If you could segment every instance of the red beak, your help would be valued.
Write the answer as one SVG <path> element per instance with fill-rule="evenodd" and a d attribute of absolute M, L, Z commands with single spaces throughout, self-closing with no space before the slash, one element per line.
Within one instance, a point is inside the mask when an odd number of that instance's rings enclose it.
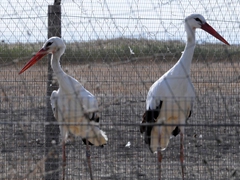
<path fill-rule="evenodd" d="M 48 54 L 47 50 L 43 49 L 42 49 L 38 51 L 35 56 L 32 57 L 29 61 L 23 68 L 19 73 L 20 74 L 27 70 L 29 68 L 33 65 L 38 61 L 43 58 L 46 54 Z"/>
<path fill-rule="evenodd" d="M 218 39 L 224 43 L 230 46 L 230 44 L 217 32 L 207 23 L 206 23 L 202 25 L 201 28 L 202 29 L 204 30 Z"/>

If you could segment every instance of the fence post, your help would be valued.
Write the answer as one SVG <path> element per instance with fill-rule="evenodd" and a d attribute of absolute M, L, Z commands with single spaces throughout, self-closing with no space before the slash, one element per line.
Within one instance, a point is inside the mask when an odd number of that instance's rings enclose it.
<path fill-rule="evenodd" d="M 51 110 L 50 98 L 52 91 L 57 89 L 58 85 L 53 80 L 53 71 L 51 67 L 51 61 L 50 63 L 51 55 L 49 55 L 48 58 L 48 72 L 47 93 L 47 107 L 46 122 L 50 123 L 45 126 L 45 155 L 47 158 L 45 162 L 45 180 L 59 180 L 59 152 L 58 148 L 55 147 L 59 145 L 59 126 L 55 124 L 51 124 L 51 122 L 56 122 L 56 121 L 53 115 L 52 108 Z M 48 8 L 48 38 L 55 36 L 61 37 L 61 7 L 59 2 L 55 1 L 54 5 L 49 5 Z"/>

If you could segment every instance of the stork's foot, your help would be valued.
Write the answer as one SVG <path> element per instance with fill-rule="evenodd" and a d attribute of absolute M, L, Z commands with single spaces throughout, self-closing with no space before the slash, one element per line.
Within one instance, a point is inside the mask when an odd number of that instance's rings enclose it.
<path fill-rule="evenodd" d="M 65 178 L 65 173 L 66 159 L 65 145 L 65 141 L 63 141 L 62 144 L 62 179 L 64 180 Z"/>
<path fill-rule="evenodd" d="M 184 167 L 185 169 L 184 164 L 184 154 L 183 139 L 183 134 L 184 133 L 180 132 L 180 159 L 181 165 L 182 175 L 182 179 L 184 180 Z"/>
<path fill-rule="evenodd" d="M 182 168 L 182 180 L 186 179 L 184 177 L 184 170 Z"/>
<path fill-rule="evenodd" d="M 162 157 L 161 148 L 158 148 L 157 153 L 158 164 L 159 176 L 159 180 L 161 180 L 161 167 Z"/>
<path fill-rule="evenodd" d="M 181 166 L 182 176 L 182 180 L 184 180 L 184 177 L 185 167 L 184 163 L 181 162 Z"/>
<path fill-rule="evenodd" d="M 158 166 L 159 174 L 159 176 L 158 174 L 159 180 L 161 180 L 161 164 L 162 160 L 161 145 L 161 133 L 159 132 L 158 140 L 159 146 L 157 149 Z"/>
<path fill-rule="evenodd" d="M 90 141 L 86 140 L 86 156 L 89 169 L 90 177 L 91 180 L 93 180 L 93 177 L 91 165 L 91 155 L 89 146 L 89 142 Z"/>

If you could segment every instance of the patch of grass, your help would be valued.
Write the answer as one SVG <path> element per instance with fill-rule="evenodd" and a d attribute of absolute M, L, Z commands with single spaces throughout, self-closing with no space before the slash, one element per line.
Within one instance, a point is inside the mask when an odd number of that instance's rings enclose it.
<path fill-rule="evenodd" d="M 76 42 L 66 43 L 67 48 L 63 57 L 62 58 L 63 62 L 76 62 L 80 63 L 93 62 L 109 62 L 124 61 L 129 59 L 133 57 L 142 58 L 151 56 L 153 57 L 160 56 L 164 57 L 164 59 L 176 57 L 177 59 L 181 56 L 181 52 L 184 50 L 185 42 L 177 41 L 163 41 L 143 39 L 139 39 L 117 38 L 118 39 L 100 40 L 85 42 Z M 194 54 L 194 60 L 204 60 L 213 59 L 224 60 L 230 58 L 232 60 L 237 59 L 240 55 L 237 46 L 233 46 L 227 47 L 226 45 L 218 44 L 197 44 Z M 2 64 L 18 59 L 22 60 L 22 57 L 31 57 L 43 44 L 43 42 L 38 42 L 36 43 L 17 43 L 13 44 L 1 43 L 0 46 L 0 63 Z M 130 54 L 130 47 L 135 54 Z"/>

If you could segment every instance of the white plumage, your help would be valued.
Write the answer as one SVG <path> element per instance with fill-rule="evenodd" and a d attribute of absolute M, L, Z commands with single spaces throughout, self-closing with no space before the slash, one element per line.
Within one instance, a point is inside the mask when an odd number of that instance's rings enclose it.
<path fill-rule="evenodd" d="M 153 152 L 158 152 L 158 158 L 161 163 L 161 151 L 165 150 L 169 142 L 170 137 L 173 135 L 175 136 L 180 133 L 181 135 L 181 147 L 180 154 L 181 162 L 183 165 L 183 140 L 184 126 L 143 126 L 147 123 L 170 124 L 180 125 L 184 125 L 187 119 L 191 114 L 192 109 L 194 100 L 196 96 L 195 93 L 194 87 L 191 81 L 190 74 L 191 64 L 193 56 L 195 45 L 195 32 L 196 28 L 201 28 L 226 44 L 229 45 L 229 43 L 222 37 L 208 24 L 203 16 L 199 14 L 193 14 L 185 18 L 185 28 L 187 35 L 187 42 L 183 54 L 175 65 L 162 76 L 151 86 L 147 95 L 146 104 L 146 112 L 144 113 L 142 125 L 140 129 L 142 133 L 145 132 L 145 143 L 149 145 L 150 150 Z M 182 168 L 182 174 L 183 172 L 183 166 Z"/>
<path fill-rule="evenodd" d="M 82 84 L 72 77 L 66 74 L 62 69 L 60 65 L 60 58 L 64 52 L 66 47 L 64 43 L 61 38 L 57 37 L 52 37 L 44 44 L 42 48 L 25 66 L 20 72 L 20 74 L 26 70 L 47 54 L 52 53 L 51 62 L 51 66 L 54 72 L 59 84 L 59 88 L 57 91 L 53 91 L 51 95 L 51 102 L 52 108 L 54 115 L 58 122 L 62 123 L 62 125 L 60 124 L 61 133 L 65 141 L 70 131 L 73 135 L 80 136 L 89 140 L 93 144 L 97 146 L 104 145 L 107 141 L 107 137 L 104 132 L 100 130 L 98 126 L 98 122 L 95 122 L 94 119 L 98 110 L 98 103 L 94 95 L 92 94 L 82 86 Z"/>
<path fill-rule="evenodd" d="M 19 73 L 20 74 L 29 68 L 44 56 L 50 53 L 52 54 L 51 59 L 51 66 L 55 74 L 59 84 L 59 88 L 57 91 L 53 91 L 51 95 L 51 103 L 53 112 L 56 119 L 60 125 L 61 134 L 63 139 L 63 157 L 64 165 L 66 160 L 65 151 L 65 142 L 68 136 L 69 132 L 76 136 L 83 138 L 83 142 L 88 145 L 88 141 L 90 145 L 100 146 L 105 145 L 108 139 L 105 133 L 99 127 L 99 118 L 97 115 L 98 107 L 98 103 L 94 95 L 92 94 L 83 87 L 82 84 L 72 77 L 66 74 L 62 69 L 60 65 L 60 58 L 64 52 L 66 47 L 64 43 L 61 38 L 57 37 L 53 37 L 48 39 L 39 52 L 33 57 L 31 59 L 24 67 Z M 89 155 L 88 159 L 90 163 L 90 156 Z M 64 179 L 64 173 L 63 176 Z"/>
<path fill-rule="evenodd" d="M 98 110 L 98 103 L 94 95 L 93 95 L 88 91 L 79 83 L 73 78 L 65 74 L 66 82 L 70 82 L 67 89 L 61 87 L 61 84 L 59 84 L 60 88 L 56 91 L 53 91 L 51 97 L 51 103 L 53 111 L 55 117 L 59 122 L 63 122 L 65 125 L 60 126 L 61 132 L 64 139 L 67 139 L 69 132 L 75 135 L 75 136 L 79 136 L 88 140 L 88 141 L 96 146 L 100 146 L 107 143 L 107 137 L 104 132 L 99 129 L 99 123 L 93 120 L 91 122 L 90 119 L 95 118 L 96 114 L 95 114 Z"/>
<path fill-rule="evenodd" d="M 157 119 L 157 123 L 174 124 L 185 124 L 185 121 L 189 115 L 192 108 L 195 97 L 195 92 L 194 87 L 191 81 L 190 74 L 190 67 L 193 54 L 194 47 L 195 45 L 189 42 L 186 46 L 185 50 L 178 62 L 168 71 L 161 77 L 151 86 L 147 95 L 146 104 L 146 110 L 156 109 L 161 100 L 162 102 L 162 106 Z M 153 152 L 157 152 L 158 142 L 158 131 L 162 131 L 161 145 L 160 146 L 163 151 L 167 147 L 171 134 L 175 127 L 173 126 L 163 126 L 159 127 L 154 125 L 151 135 L 151 143 L 150 147 Z M 184 130 L 183 126 L 179 126 L 182 133 Z"/>

